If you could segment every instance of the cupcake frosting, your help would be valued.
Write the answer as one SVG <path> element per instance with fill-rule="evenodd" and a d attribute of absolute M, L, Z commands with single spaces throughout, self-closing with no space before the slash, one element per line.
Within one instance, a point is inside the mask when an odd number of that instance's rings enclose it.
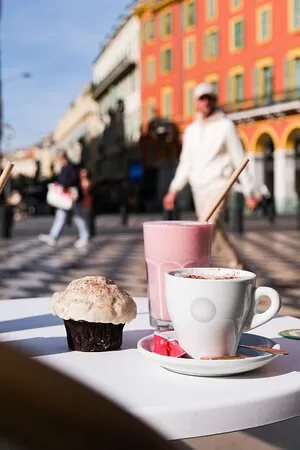
<path fill-rule="evenodd" d="M 74 280 L 70 283 L 64 291 L 60 292 L 54 293 L 52 299 L 52 313 L 60 317 L 65 320 L 71 319 L 77 321 L 83 320 L 89 322 L 95 322 L 119 324 L 128 322 L 136 317 L 136 305 L 132 298 L 127 292 L 120 288 L 111 280 L 102 276 L 86 276 L 86 277 Z"/>

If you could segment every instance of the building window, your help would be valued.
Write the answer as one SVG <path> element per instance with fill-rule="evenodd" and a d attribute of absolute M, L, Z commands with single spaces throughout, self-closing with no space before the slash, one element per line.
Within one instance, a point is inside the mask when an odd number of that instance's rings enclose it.
<path fill-rule="evenodd" d="M 218 32 L 215 31 L 210 34 L 210 41 L 211 57 L 217 57 L 218 53 Z"/>
<path fill-rule="evenodd" d="M 155 81 L 155 62 L 153 58 L 152 57 L 148 59 L 146 65 L 146 79 L 148 83 L 154 83 Z"/>
<path fill-rule="evenodd" d="M 234 83 L 235 101 L 237 103 L 242 102 L 244 99 L 244 76 L 241 72 L 240 74 L 235 75 L 234 79 Z"/>
<path fill-rule="evenodd" d="M 234 104 L 243 102 L 244 100 L 244 73 L 242 72 L 237 72 L 229 77 L 228 82 L 229 80 L 228 91 L 228 100 L 230 104 Z"/>
<path fill-rule="evenodd" d="M 273 94 L 273 66 L 269 64 L 265 64 L 257 67 L 256 66 L 254 70 L 253 89 L 254 97 L 259 105 L 263 105 L 270 104 Z"/>
<path fill-rule="evenodd" d="M 149 41 L 153 40 L 155 35 L 154 28 L 154 19 L 148 19 L 144 24 L 144 39 L 145 41 Z"/>
<path fill-rule="evenodd" d="M 216 1 L 218 0 L 206 0 L 206 11 L 207 11 L 206 15 L 209 20 L 216 18 L 217 12 L 217 8 Z"/>
<path fill-rule="evenodd" d="M 288 98 L 294 98 L 299 96 L 300 88 L 300 54 L 292 58 L 288 58 L 285 62 L 285 87 L 286 93 Z"/>
<path fill-rule="evenodd" d="M 167 73 L 171 71 L 173 62 L 172 59 L 172 50 L 171 48 L 167 48 L 161 51 L 161 72 L 163 73 Z"/>
<path fill-rule="evenodd" d="M 155 101 L 154 99 L 149 99 L 147 103 L 147 120 L 150 121 L 154 118 L 156 114 Z"/>
<path fill-rule="evenodd" d="M 260 39 L 263 41 L 267 39 L 268 39 L 270 33 L 269 30 L 270 11 L 266 10 L 261 13 L 260 22 Z"/>
<path fill-rule="evenodd" d="M 184 27 L 190 27 L 195 25 L 196 21 L 196 11 L 195 0 L 190 0 L 190 1 L 184 4 Z"/>
<path fill-rule="evenodd" d="M 184 54 L 185 60 L 185 66 L 189 68 L 194 66 L 196 62 L 196 54 L 195 47 L 196 43 L 195 38 L 187 38 L 185 42 L 185 50 Z"/>
<path fill-rule="evenodd" d="M 257 37 L 258 42 L 263 42 L 268 41 L 271 39 L 272 27 L 272 13 L 270 7 L 266 7 L 268 8 L 262 8 L 258 10 L 257 27 L 258 34 Z"/>
<path fill-rule="evenodd" d="M 168 36 L 172 34 L 172 12 L 167 12 L 169 13 L 163 13 L 160 17 L 160 32 L 162 37 Z"/>
<path fill-rule="evenodd" d="M 185 85 L 185 96 L 184 111 L 185 117 L 189 118 L 193 117 L 195 110 L 195 99 L 194 94 L 195 82 L 193 81 L 187 81 Z"/>
<path fill-rule="evenodd" d="M 172 115 L 172 90 L 169 88 L 165 88 L 163 89 L 162 102 L 162 113 L 164 118 L 166 118 L 170 119 Z"/>
<path fill-rule="evenodd" d="M 244 20 L 236 20 L 238 21 L 233 21 L 232 26 L 232 45 L 233 51 L 241 49 L 244 47 Z"/>
<path fill-rule="evenodd" d="M 218 96 L 219 90 L 218 81 L 216 80 L 214 80 L 209 83 L 211 84 L 216 95 Z"/>
<path fill-rule="evenodd" d="M 294 60 L 294 64 L 295 82 L 295 89 L 298 93 L 299 95 L 300 85 L 300 57 L 298 57 Z"/>
<path fill-rule="evenodd" d="M 269 67 L 263 67 L 262 70 L 262 81 L 263 97 L 267 99 L 270 99 L 272 96 L 272 88 L 273 82 L 272 77 L 272 66 L 267 66 Z"/>
<path fill-rule="evenodd" d="M 231 9 L 235 9 L 239 8 L 242 4 L 242 0 L 230 0 L 231 4 Z"/>
<path fill-rule="evenodd" d="M 188 89 L 188 109 L 187 111 L 189 116 L 192 116 L 194 113 L 194 89 L 191 85 Z"/>
<path fill-rule="evenodd" d="M 291 31 L 299 31 L 300 29 L 300 0 L 290 0 L 290 27 L 289 27 Z"/>
<path fill-rule="evenodd" d="M 213 59 L 217 57 L 219 52 L 219 44 L 218 31 L 214 30 L 215 31 L 209 31 L 204 34 L 204 59 L 208 60 Z"/>

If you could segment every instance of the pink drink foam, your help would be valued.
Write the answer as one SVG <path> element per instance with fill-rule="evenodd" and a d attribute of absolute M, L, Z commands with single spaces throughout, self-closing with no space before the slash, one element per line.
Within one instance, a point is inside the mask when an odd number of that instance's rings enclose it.
<path fill-rule="evenodd" d="M 145 256 L 148 272 L 148 286 L 152 317 L 165 321 L 171 321 L 166 307 L 164 279 L 165 272 L 176 269 L 191 267 L 209 267 L 211 259 L 211 246 L 213 225 L 208 223 L 178 221 L 162 222 L 144 222 L 144 236 Z"/>

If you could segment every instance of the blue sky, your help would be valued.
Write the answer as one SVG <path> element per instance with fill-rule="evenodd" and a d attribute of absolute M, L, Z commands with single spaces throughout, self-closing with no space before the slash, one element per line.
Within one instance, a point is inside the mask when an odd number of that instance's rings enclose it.
<path fill-rule="evenodd" d="M 2 66 L 4 122 L 12 125 L 15 131 L 11 147 L 18 148 L 35 143 L 42 137 L 53 130 L 58 120 L 74 97 L 79 94 L 84 84 L 91 79 L 92 62 L 98 53 L 104 38 L 118 22 L 118 17 L 123 14 L 130 0 L 3 0 L 2 27 Z M 22 79 L 17 76 L 24 71 L 32 72 L 32 79 Z M 3 146 L 7 148 L 7 139 L 4 139 Z"/>

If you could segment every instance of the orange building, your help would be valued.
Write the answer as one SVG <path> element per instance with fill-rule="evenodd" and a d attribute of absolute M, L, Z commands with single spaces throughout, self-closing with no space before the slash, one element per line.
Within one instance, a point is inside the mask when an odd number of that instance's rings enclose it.
<path fill-rule="evenodd" d="M 265 182 L 274 195 L 278 212 L 283 213 L 295 210 L 297 198 L 295 186 L 298 181 L 300 190 L 300 165 L 297 161 L 300 156 L 300 0 L 156 0 L 138 2 L 135 12 L 141 19 L 142 119 L 145 124 L 156 112 L 165 117 L 170 117 L 178 123 L 182 130 L 194 119 L 194 86 L 203 80 L 213 83 L 219 96 L 220 104 L 237 124 L 243 144 L 252 161 L 252 166 L 258 182 Z"/>

